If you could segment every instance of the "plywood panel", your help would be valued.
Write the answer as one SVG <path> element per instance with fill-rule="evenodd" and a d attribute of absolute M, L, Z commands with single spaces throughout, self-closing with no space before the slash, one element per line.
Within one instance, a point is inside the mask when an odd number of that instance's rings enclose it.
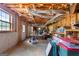
<path fill-rule="evenodd" d="M 62 19 L 57 22 L 53 24 L 52 25 L 54 29 L 52 30 L 56 30 L 58 26 L 62 27 L 60 26 L 65 26 L 69 28 L 69 26 L 72 30 L 73 29 L 76 27 L 72 26 L 77 22 L 79 21 L 79 15 L 78 13 L 77 16 L 78 19 L 76 19 L 76 13 L 72 14 L 68 14 L 64 16 L 67 16 L 63 19 Z"/>

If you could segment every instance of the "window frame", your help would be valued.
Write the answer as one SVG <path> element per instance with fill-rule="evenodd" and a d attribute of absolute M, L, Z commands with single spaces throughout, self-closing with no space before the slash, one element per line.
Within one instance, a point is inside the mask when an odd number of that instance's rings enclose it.
<path fill-rule="evenodd" d="M 1 26 L 0 24 L 1 28 L 0 32 L 11 32 L 11 25 L 12 27 L 11 19 L 12 21 L 11 17 L 13 17 L 9 14 L 11 13 L 8 13 L 5 9 L 4 11 L 1 7 L 0 10 L 0 11 L 5 13 L 5 15 L 8 14 L 9 16 L 9 23 L 8 21 L 0 20 L 1 22 Z M 2 25 L 2 21 L 3 22 L 7 24 L 7 22 L 10 26 L 9 25 L 9 30 L 7 30 L 7 25 L 5 26 Z M 2 27 L 6 27 L 6 30 L 3 30 Z M 1 15 L 1 20 L 2 18 L 2 13 Z M 6 17 L 5 16 L 5 18 L 6 18 Z"/>

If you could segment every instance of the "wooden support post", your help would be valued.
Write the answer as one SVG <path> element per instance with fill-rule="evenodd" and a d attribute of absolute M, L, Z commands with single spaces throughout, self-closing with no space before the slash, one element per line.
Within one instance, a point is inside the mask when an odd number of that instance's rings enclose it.
<path fill-rule="evenodd" d="M 18 43 L 20 47 L 22 44 L 22 17 L 20 15 L 18 18 Z"/>
<path fill-rule="evenodd" d="M 26 21 L 26 37 L 29 38 L 29 26 L 30 28 L 28 21 Z"/>
<path fill-rule="evenodd" d="M 74 4 L 70 5 L 70 13 L 74 13 L 77 5 L 75 2 Z"/>

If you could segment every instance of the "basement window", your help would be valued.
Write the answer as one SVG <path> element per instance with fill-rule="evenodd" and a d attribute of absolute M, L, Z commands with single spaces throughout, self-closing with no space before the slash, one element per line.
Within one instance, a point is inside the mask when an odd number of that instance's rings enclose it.
<path fill-rule="evenodd" d="M 0 31 L 10 31 L 11 29 L 11 24 L 10 17 L 9 13 L 8 13 L 5 11 L 1 9 L 0 10 Z"/>

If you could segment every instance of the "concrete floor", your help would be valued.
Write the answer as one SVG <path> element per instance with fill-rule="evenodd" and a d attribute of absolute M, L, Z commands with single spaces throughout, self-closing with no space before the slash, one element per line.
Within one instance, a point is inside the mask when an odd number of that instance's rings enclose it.
<path fill-rule="evenodd" d="M 31 44 L 27 41 L 24 42 L 23 46 L 19 47 L 18 47 L 12 51 L 9 55 L 10 56 L 45 56 L 45 52 L 47 45 L 47 41 L 45 40 L 38 40 L 40 41 L 36 44 Z"/>

